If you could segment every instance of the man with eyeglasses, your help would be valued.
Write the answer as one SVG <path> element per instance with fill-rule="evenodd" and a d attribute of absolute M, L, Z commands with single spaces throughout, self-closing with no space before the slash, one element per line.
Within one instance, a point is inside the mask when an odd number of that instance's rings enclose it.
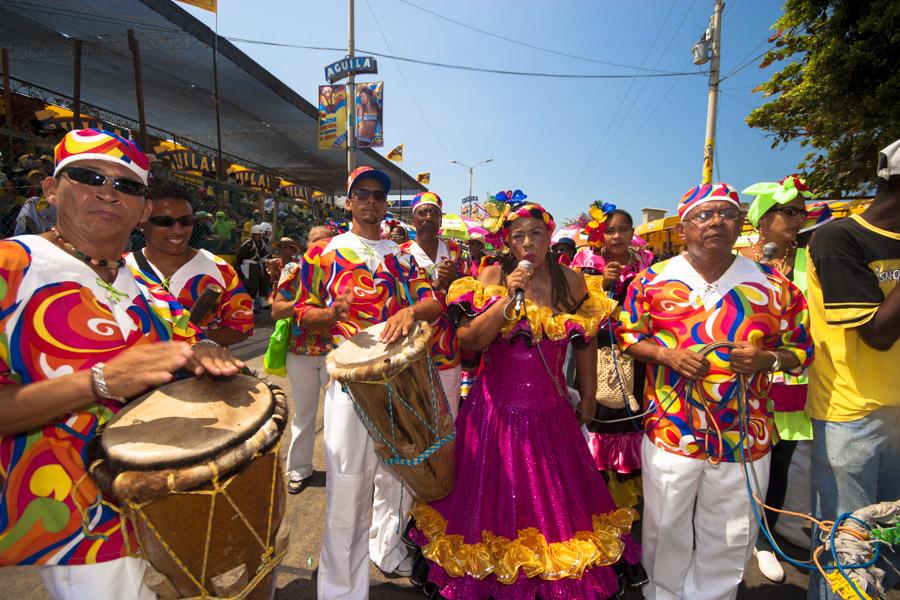
<path fill-rule="evenodd" d="M 731 252 L 743 222 L 737 191 L 729 185 L 718 183 L 695 186 L 684 195 L 678 207 L 680 222 L 675 228 L 686 242 L 685 253 L 655 264 L 636 276 L 628 289 L 617 332 L 620 344 L 633 357 L 648 364 L 646 384 L 642 474 L 645 503 L 642 528 L 643 564 L 651 580 L 644 593 L 651 599 L 734 599 L 759 529 L 742 467 L 759 497 L 764 499 L 768 482 L 773 423 L 759 375 L 776 371 L 798 373 L 813 359 L 806 303 L 798 289 L 777 271 Z M 739 389 L 746 378 L 751 384 L 745 397 Z M 728 347 L 708 348 L 715 342 L 728 342 Z"/>
<path fill-rule="evenodd" d="M 401 245 L 401 250 L 415 258 L 416 264 L 430 276 L 433 287 L 444 308 L 438 321 L 432 324 L 435 330 L 432 340 L 431 355 L 439 376 L 452 414 L 455 419 L 459 407 L 461 380 L 461 356 L 456 330 L 446 313 L 446 293 L 450 286 L 464 270 L 461 247 L 457 241 L 440 239 L 437 234 L 442 225 L 442 201 L 438 195 L 430 191 L 417 194 L 412 201 L 412 224 L 416 231 L 416 238 Z"/>
<path fill-rule="evenodd" d="M 208 338 L 226 347 L 244 340 L 253 333 L 253 301 L 241 283 L 234 268 L 224 260 L 206 250 L 193 248 L 189 244 L 195 223 L 190 194 L 179 184 L 169 181 L 162 181 L 151 186 L 148 197 L 153 201 L 152 213 L 142 227 L 147 247 L 126 255 L 126 263 L 141 274 L 149 285 L 160 285 L 190 312 L 203 292 L 210 284 L 220 286 L 222 293 L 207 314 L 195 322 L 205 333 Z"/>
<path fill-rule="evenodd" d="M 347 204 L 352 220 L 350 231 L 309 245 L 301 269 L 301 286 L 293 314 L 302 330 L 328 332 L 335 346 L 367 327 L 386 322 L 380 341 L 389 343 L 407 334 L 414 321 L 434 321 L 443 310 L 424 271 L 391 240 L 381 239 L 381 224 L 387 209 L 387 196 L 391 183 L 387 174 L 364 165 L 349 175 Z M 412 498 L 396 475 L 376 458 L 372 442 L 349 397 L 336 380 L 327 387 L 324 408 L 324 446 L 327 499 L 323 540 L 317 582 L 320 600 L 367 598 L 369 586 L 368 557 L 385 572 L 410 572 L 411 562 L 400 536 Z"/>
<path fill-rule="evenodd" d="M 144 284 L 121 258 L 132 229 L 152 214 L 152 202 L 145 198 L 149 160 L 136 144 L 113 133 L 92 129 L 69 131 L 55 149 L 55 173 L 42 182 L 44 195 L 57 209 L 56 227 L 42 235 L 24 235 L 0 241 L 0 455 L 0 566 L 39 565 L 43 582 L 53 598 L 122 599 L 149 600 L 157 596 L 142 582 L 147 563 L 128 554 L 135 550 L 133 538 L 128 546 L 120 513 L 114 508 L 115 498 L 103 498 L 83 463 L 87 447 L 102 428 L 131 399 L 153 387 L 172 381 L 175 372 L 184 369 L 195 374 L 234 375 L 244 364 L 216 345 L 194 344 L 196 332 L 171 296 Z"/>

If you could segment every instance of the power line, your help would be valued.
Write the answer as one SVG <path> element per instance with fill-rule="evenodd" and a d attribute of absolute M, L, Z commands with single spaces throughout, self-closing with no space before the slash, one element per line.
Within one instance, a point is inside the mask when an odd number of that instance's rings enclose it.
<path fill-rule="evenodd" d="M 357 52 L 394 60 L 442 68 L 503 75 L 545 78 L 580 79 L 636 79 L 674 77 L 689 75 L 697 75 L 702 73 L 688 71 L 682 72 L 635 74 L 577 74 L 517 71 L 479 67 L 422 60 L 371 51 L 357 48 Z M 333 51 L 346 52 L 345 48 L 313 46 L 250 39 L 227 36 L 221 36 L 233 42 L 322 51 Z"/>
<path fill-rule="evenodd" d="M 437 142 L 443 150 L 448 158 L 451 158 L 451 154 L 446 147 L 431 124 L 420 104 L 399 63 L 395 60 L 395 64 L 410 95 L 422 118 Z M 369 0 L 365 0 L 367 5 L 379 32 L 389 52 L 393 54 L 393 51 L 388 40 L 381 27 L 373 8 Z"/>
<path fill-rule="evenodd" d="M 490 37 L 495 40 L 499 39 L 516 45 L 556 55 L 583 61 L 629 69 L 660 73 L 672 73 L 672 71 L 653 69 L 618 63 L 572 54 L 533 44 L 505 36 L 493 31 L 488 31 L 451 18 L 409 1 L 410 0 L 398 0 L 401 2 L 416 9 L 429 14 L 437 18 Z"/>
<path fill-rule="evenodd" d="M 720 83 L 755 63 L 759 59 L 775 48 L 775 46 L 773 45 L 743 64 L 733 69 L 727 74 L 720 78 Z M 767 40 L 757 46 L 751 53 L 767 42 Z"/>

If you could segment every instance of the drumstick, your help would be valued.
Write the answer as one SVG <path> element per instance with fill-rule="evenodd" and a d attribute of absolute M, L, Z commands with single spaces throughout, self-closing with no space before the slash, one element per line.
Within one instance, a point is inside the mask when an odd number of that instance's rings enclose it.
<path fill-rule="evenodd" d="M 211 283 L 203 290 L 191 309 L 189 321 L 192 324 L 199 327 L 200 324 L 218 303 L 223 291 L 222 287 L 215 283 Z"/>

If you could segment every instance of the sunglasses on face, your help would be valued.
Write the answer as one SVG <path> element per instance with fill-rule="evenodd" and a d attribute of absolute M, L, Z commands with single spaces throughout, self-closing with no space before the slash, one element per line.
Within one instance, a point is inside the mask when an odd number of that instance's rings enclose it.
<path fill-rule="evenodd" d="M 67 167 L 62 170 L 68 178 L 77 183 L 94 187 L 102 187 L 109 179 L 114 190 L 128 195 L 137 196 L 144 196 L 146 192 L 146 186 L 141 182 L 125 178 L 115 178 L 107 176 L 87 168 L 77 167 Z"/>
<path fill-rule="evenodd" d="M 808 211 L 804 209 L 800 209 L 796 207 L 792 206 L 779 206 L 769 209 L 774 212 L 779 212 L 790 218 L 795 218 L 799 216 L 806 218 L 808 215 Z"/>
<path fill-rule="evenodd" d="M 740 209 L 733 207 L 728 207 L 718 210 L 705 209 L 694 211 L 686 220 L 698 223 L 708 223 L 717 215 L 724 221 L 735 221 L 739 219 L 741 215 Z"/>
<path fill-rule="evenodd" d="M 370 198 L 377 202 L 386 202 L 387 196 L 385 192 L 380 190 L 354 189 L 352 192 L 351 196 L 355 199 L 363 201 L 370 199 Z"/>
<path fill-rule="evenodd" d="M 194 215 L 184 215 L 176 218 L 169 215 L 157 215 L 148 218 L 148 222 L 154 225 L 154 226 L 166 228 L 172 227 L 177 223 L 183 227 L 193 227 L 196 220 Z"/>

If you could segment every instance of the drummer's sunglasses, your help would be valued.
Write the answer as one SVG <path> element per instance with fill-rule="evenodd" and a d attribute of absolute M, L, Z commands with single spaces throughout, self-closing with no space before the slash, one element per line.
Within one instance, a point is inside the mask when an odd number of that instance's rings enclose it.
<path fill-rule="evenodd" d="M 373 199 L 378 202 L 385 202 L 387 198 L 386 192 L 380 190 L 354 189 L 351 193 L 352 197 L 362 201 L 367 200 L 371 197 Z"/>
<path fill-rule="evenodd" d="M 184 215 L 176 218 L 169 215 L 158 215 L 149 217 L 147 221 L 155 226 L 165 228 L 172 227 L 177 223 L 183 227 L 194 227 L 196 219 L 194 215 Z"/>
<path fill-rule="evenodd" d="M 146 192 L 146 186 L 140 182 L 125 178 L 112 178 L 87 168 L 79 167 L 65 167 L 61 171 L 66 174 L 68 178 L 80 184 L 96 187 L 103 186 L 107 180 L 110 180 L 113 188 L 122 193 L 135 196 L 144 196 Z"/>

